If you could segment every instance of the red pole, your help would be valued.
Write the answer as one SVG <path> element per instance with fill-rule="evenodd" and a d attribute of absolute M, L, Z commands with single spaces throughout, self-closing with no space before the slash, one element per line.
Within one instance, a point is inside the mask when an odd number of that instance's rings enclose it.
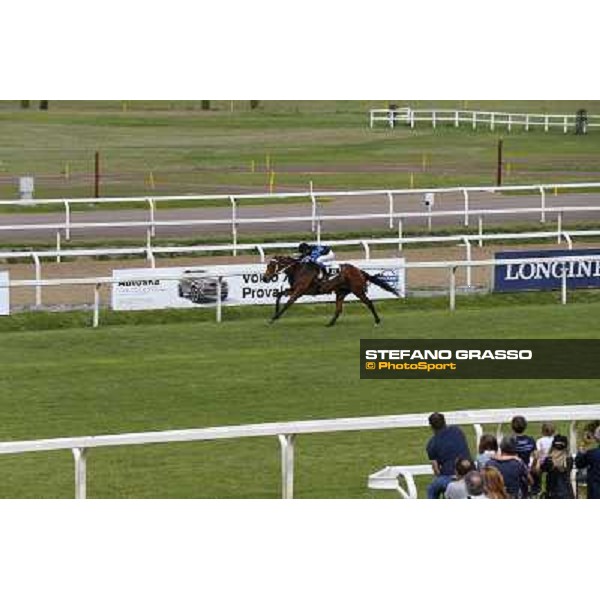
<path fill-rule="evenodd" d="M 94 198 L 100 198 L 99 190 L 100 178 L 100 158 L 99 153 L 97 150 L 95 153 L 95 166 L 94 189 Z"/>
<path fill-rule="evenodd" d="M 502 180 L 503 158 L 502 154 L 503 150 L 503 141 L 501 137 L 498 141 L 497 167 L 497 185 L 498 187 L 502 186 Z"/>

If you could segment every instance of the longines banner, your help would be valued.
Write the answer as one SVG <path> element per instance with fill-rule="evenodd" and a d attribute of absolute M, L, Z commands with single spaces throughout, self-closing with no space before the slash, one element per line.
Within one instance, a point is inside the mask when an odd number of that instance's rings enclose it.
<path fill-rule="evenodd" d="M 501 291 L 548 290 L 561 288 L 563 271 L 566 269 L 567 288 L 600 287 L 600 249 L 579 249 L 570 251 L 566 250 L 503 252 L 495 253 L 495 259 L 541 258 L 557 256 L 557 261 L 537 264 L 531 263 L 523 263 L 495 266 L 494 273 L 494 291 Z M 558 257 L 584 256 L 598 255 L 597 259 L 566 263 L 562 262 Z"/>
<path fill-rule="evenodd" d="M 10 315 L 10 307 L 9 296 L 10 288 L 8 287 L 9 279 L 9 272 L 0 272 L 0 315 Z"/>
<path fill-rule="evenodd" d="M 171 308 L 214 307 L 217 301 L 218 289 L 217 277 L 208 274 L 217 269 L 225 275 L 229 272 L 234 273 L 243 270 L 248 273 L 223 277 L 220 292 L 223 305 L 274 304 L 277 292 L 288 289 L 287 279 L 283 274 L 276 276 L 272 282 L 266 283 L 262 279 L 266 266 L 257 263 L 249 265 L 228 265 L 176 268 L 113 270 L 113 277 L 126 280 L 112 286 L 112 306 L 114 310 L 141 310 Z M 378 274 L 398 291 L 402 298 L 405 294 L 404 259 L 396 259 L 362 260 L 352 261 L 354 265 L 372 274 Z M 370 283 L 368 293 L 371 299 L 392 299 L 394 295 Z M 298 302 L 326 302 L 335 300 L 333 293 L 328 295 L 302 297 Z M 180 277 L 179 279 L 160 279 L 164 275 Z M 330 269 L 331 274 L 336 272 L 337 266 L 333 265 Z M 350 295 L 346 300 L 356 300 L 355 295 Z M 127 281 L 128 277 L 139 279 Z"/>
<path fill-rule="evenodd" d="M 600 353 L 600 339 L 538 339 L 532 340 L 510 339 L 360 339 L 360 379 L 599 379 L 600 373 L 597 364 Z"/>

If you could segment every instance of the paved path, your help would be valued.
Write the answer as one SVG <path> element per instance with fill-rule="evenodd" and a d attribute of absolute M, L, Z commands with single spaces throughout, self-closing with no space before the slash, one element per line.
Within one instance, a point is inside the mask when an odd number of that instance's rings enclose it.
<path fill-rule="evenodd" d="M 0 213 L 0 225 L 31 224 L 54 224 L 53 229 L 30 231 L 0 231 L 0 242 L 26 242 L 55 241 L 56 230 L 64 221 L 64 213 Z M 365 213 L 389 213 L 389 202 L 386 195 L 365 197 L 346 197 L 324 202 L 320 206 L 320 215 L 345 215 Z M 598 207 L 598 211 L 564 214 L 563 221 L 565 228 L 571 222 L 597 221 L 600 217 L 600 193 L 588 194 L 547 194 L 546 206 L 583 206 Z M 471 194 L 470 205 L 471 210 L 482 209 L 540 207 L 540 195 L 506 195 L 479 192 Z M 311 217 L 311 203 L 301 203 L 239 206 L 237 215 L 239 219 L 250 218 L 295 216 Z M 72 223 L 114 223 L 126 221 L 147 221 L 150 217 L 147 209 L 134 210 L 103 210 L 72 213 Z M 230 234 L 231 226 L 227 224 L 196 224 L 183 226 L 157 226 L 157 241 L 162 237 L 198 238 Z M 231 219 L 231 206 L 224 207 L 157 209 L 156 220 Z M 72 230 L 72 240 L 115 239 L 145 239 L 146 228 L 129 226 L 119 228 L 109 226 L 96 229 Z M 311 222 L 239 224 L 238 235 L 264 233 L 298 233 L 298 238 L 311 236 Z M 351 231 L 364 231 L 387 228 L 390 222 L 387 217 L 331 222 L 323 222 L 322 234 L 325 238 L 328 232 Z M 526 215 L 497 215 L 484 217 L 484 225 L 515 222 L 539 224 L 540 212 Z M 421 196 L 396 196 L 394 209 L 398 212 L 421 212 L 425 210 Z M 461 193 L 436 195 L 435 210 L 463 210 L 464 201 Z M 433 226 L 457 226 L 463 223 L 462 215 L 433 218 Z M 427 226 L 426 218 L 405 219 L 404 230 Z M 547 222 L 556 221 L 556 215 L 547 214 Z M 476 225 L 478 219 L 472 218 L 472 225 Z"/>

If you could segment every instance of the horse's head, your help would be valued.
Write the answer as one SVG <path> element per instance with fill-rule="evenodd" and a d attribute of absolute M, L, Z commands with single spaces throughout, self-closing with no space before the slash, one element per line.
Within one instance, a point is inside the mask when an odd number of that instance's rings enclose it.
<path fill-rule="evenodd" d="M 285 256 L 274 256 L 268 263 L 265 272 L 263 276 L 263 280 L 267 283 L 271 281 L 280 273 L 284 272 L 297 261 L 294 258 Z"/>

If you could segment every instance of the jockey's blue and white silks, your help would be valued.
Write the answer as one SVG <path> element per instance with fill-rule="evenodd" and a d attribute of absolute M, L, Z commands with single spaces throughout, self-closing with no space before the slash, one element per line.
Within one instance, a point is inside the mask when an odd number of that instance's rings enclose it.
<path fill-rule="evenodd" d="M 331 248 L 327 246 L 323 245 L 316 245 L 312 247 L 310 254 L 310 258 L 316 261 L 321 257 L 326 255 L 331 252 Z"/>
<path fill-rule="evenodd" d="M 329 246 L 321 245 L 315 245 L 310 247 L 310 252 L 303 260 L 307 262 L 314 262 L 320 265 L 330 261 L 334 260 L 335 256 L 333 252 Z"/>

